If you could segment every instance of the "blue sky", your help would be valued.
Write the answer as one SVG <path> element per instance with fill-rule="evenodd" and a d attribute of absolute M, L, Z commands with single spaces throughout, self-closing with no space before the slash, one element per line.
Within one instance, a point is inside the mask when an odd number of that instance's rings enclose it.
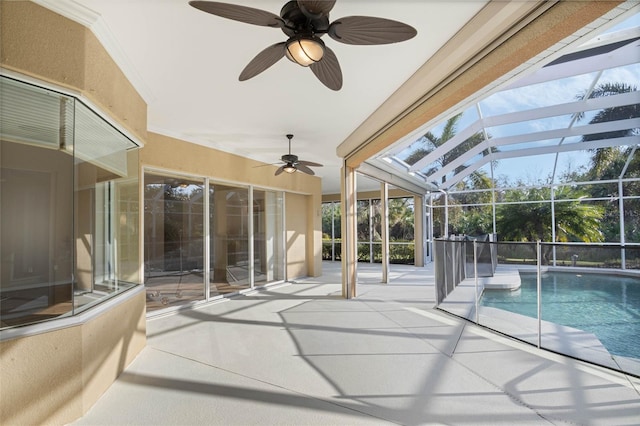
<path fill-rule="evenodd" d="M 577 96 L 586 92 L 593 82 L 598 73 L 575 74 L 574 76 L 553 81 L 507 90 L 493 94 L 479 103 L 483 117 L 487 117 L 576 101 Z M 519 179 L 528 183 L 536 183 L 547 178 L 552 173 L 555 162 L 555 154 L 542 155 L 500 160 L 497 164 L 494 176 L 507 175 L 511 181 Z M 492 138 L 557 129 L 565 129 L 571 124 L 571 114 L 543 119 L 490 128 L 486 129 Z M 636 63 L 631 65 L 604 71 L 596 84 L 625 82 L 640 88 L 640 64 Z M 556 176 L 566 171 L 575 171 L 582 167 L 588 166 L 591 155 L 588 151 L 575 151 L 567 153 L 561 153 L 558 157 Z M 466 109 L 458 124 L 457 131 L 461 131 L 480 118 L 475 105 Z M 637 14 L 607 31 L 604 34 L 631 28 L 640 28 L 640 14 Z M 587 111 L 584 118 L 573 126 L 585 125 L 598 111 Z M 534 143 L 500 147 L 501 151 L 531 147 Z M 440 136 L 445 123 L 441 123 L 430 130 L 435 136 Z M 402 158 L 420 145 L 415 143 L 398 155 Z M 542 141 L 537 145 L 558 144 L 558 140 Z M 563 143 L 579 142 L 579 137 L 565 140 Z"/>

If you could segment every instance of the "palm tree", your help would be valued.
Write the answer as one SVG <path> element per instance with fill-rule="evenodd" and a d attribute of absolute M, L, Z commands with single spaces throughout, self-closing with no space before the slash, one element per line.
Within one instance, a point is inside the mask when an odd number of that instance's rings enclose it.
<path fill-rule="evenodd" d="M 630 152 L 630 148 L 607 147 L 591 150 L 592 154 L 591 180 L 602 179 L 606 170 L 611 170 L 615 164 L 625 160 Z M 588 123 L 592 124 L 608 122 L 640 117 L 640 104 L 626 105 L 606 108 L 598 112 Z M 590 100 L 591 99 L 637 91 L 637 87 L 624 83 L 603 83 L 595 88 L 589 95 Z M 582 141 L 590 141 L 606 139 L 611 139 L 636 135 L 640 134 L 639 129 L 634 128 L 586 135 L 582 135 Z M 576 98 L 581 100 L 585 98 L 586 93 L 576 95 Z M 578 120 L 584 119 L 584 112 L 577 115 Z"/>
<path fill-rule="evenodd" d="M 512 191 L 506 200 L 515 203 L 499 205 L 497 211 L 497 225 L 501 236 L 505 239 L 516 241 L 551 241 L 552 235 L 551 206 L 551 197 L 550 188 L 544 187 L 520 191 Z M 580 202 L 587 194 L 571 188 L 564 186 L 554 192 L 555 203 L 554 212 L 556 227 L 556 241 L 565 242 L 579 240 L 585 242 L 599 242 L 603 240 L 603 236 L 599 229 L 600 221 L 603 215 L 602 207 L 595 205 Z"/>
<path fill-rule="evenodd" d="M 494 185 L 493 181 L 484 170 L 478 170 L 470 175 L 469 178 L 456 184 L 455 188 L 456 192 L 454 196 L 450 196 L 448 201 L 449 205 L 449 216 L 450 234 L 456 234 L 473 235 L 477 236 L 492 233 L 493 213 L 490 204 L 492 200 L 492 194 L 491 190 Z M 436 213 L 437 219 L 441 219 L 438 213 Z M 471 190 L 483 190 L 487 191 L 468 191 Z"/>
<path fill-rule="evenodd" d="M 471 204 L 487 201 L 478 199 L 490 195 L 489 191 L 485 193 L 470 193 L 466 195 L 467 199 L 449 200 L 450 213 L 449 222 L 450 231 L 454 233 L 477 234 L 483 233 L 490 227 L 491 217 L 487 217 L 486 211 L 481 207 L 471 208 L 467 207 L 455 209 L 454 204 Z M 457 133 L 457 126 L 462 116 L 461 112 L 447 120 L 439 137 L 430 131 L 424 134 L 420 140 L 421 146 L 413 151 L 404 161 L 411 166 L 453 138 Z M 437 164 L 424 171 L 429 175 L 446 166 L 468 151 L 484 141 L 484 136 L 481 132 L 477 132 L 461 143 L 451 149 L 436 160 Z M 456 185 L 456 189 L 488 189 L 493 187 L 493 182 L 483 171 L 477 170 L 470 174 L 467 180 Z M 444 233 L 444 215 L 442 207 L 434 210 L 434 229 L 435 235 L 439 236 Z M 455 174 L 464 170 L 467 166 L 461 165 L 454 169 Z M 492 146 L 491 150 L 485 150 L 482 154 L 487 155 L 491 152 L 497 152 L 496 148 Z M 446 182 L 446 176 L 442 176 L 441 183 Z"/>
<path fill-rule="evenodd" d="M 414 213 L 413 198 L 409 197 L 402 198 L 389 199 L 389 236 L 391 241 L 411 241 L 414 237 Z"/>
<path fill-rule="evenodd" d="M 502 240 L 529 242 L 552 241 L 551 189 L 546 187 L 517 191 L 511 191 L 505 200 L 514 204 L 500 204 L 496 211 L 498 232 Z M 603 241 L 603 234 L 600 229 L 600 222 L 604 214 L 604 209 L 597 205 L 580 202 L 587 194 L 564 185 L 554 192 L 555 241 L 560 242 L 576 241 L 591 242 L 598 242 Z M 548 260 L 550 248 L 543 255 L 543 259 Z"/>
<path fill-rule="evenodd" d="M 633 152 L 633 147 L 607 147 L 592 150 L 591 164 L 589 169 L 583 177 L 586 181 L 618 179 L 621 171 L 628 158 Z M 618 106 L 602 109 L 588 122 L 591 124 L 621 120 L 640 117 L 640 104 L 635 104 Z M 626 241 L 640 241 L 640 218 L 636 213 L 640 208 L 640 200 L 628 198 L 625 202 L 625 217 Z M 619 214 L 619 207 L 616 200 L 607 208 L 602 227 L 607 235 L 607 240 L 620 241 Z M 617 82 L 601 84 L 595 88 L 588 98 L 595 98 L 638 91 L 637 87 L 626 83 Z M 611 132 L 586 135 L 582 136 L 583 141 L 607 139 L 640 135 L 640 128 L 630 128 Z M 590 187 L 591 197 L 618 197 L 617 190 L 612 193 L 609 186 L 600 185 Z M 640 177 L 640 155 L 636 151 L 635 156 L 631 160 L 626 170 L 625 177 Z M 640 190 L 640 184 L 636 182 L 630 182 L 625 185 L 625 193 L 630 194 L 638 194 Z M 583 100 L 586 94 L 579 94 L 577 98 Z M 583 119 L 585 114 L 578 114 L 578 120 Z"/>
<path fill-rule="evenodd" d="M 404 160 L 407 164 L 412 165 L 416 163 L 437 148 L 441 146 L 451 139 L 456 135 L 458 123 L 462 116 L 462 112 L 452 117 L 446 122 L 440 137 L 435 136 L 431 131 L 425 133 L 419 141 L 423 145 L 415 150 Z M 426 174 L 428 175 L 449 164 L 463 154 L 484 141 L 483 133 L 477 132 L 462 143 L 448 151 L 441 157 L 436 160 L 439 166 L 426 170 Z M 455 174 L 465 169 L 465 166 L 458 166 L 455 170 Z M 490 151 L 486 150 L 482 155 L 488 155 Z M 443 175 L 442 182 L 444 183 L 446 179 Z"/>

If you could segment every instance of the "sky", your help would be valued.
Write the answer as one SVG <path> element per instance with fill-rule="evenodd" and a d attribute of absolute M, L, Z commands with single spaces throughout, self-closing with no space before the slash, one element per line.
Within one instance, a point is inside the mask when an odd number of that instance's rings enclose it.
<path fill-rule="evenodd" d="M 582 74 L 576 69 L 576 75 L 561 79 L 497 92 L 479 102 L 479 106 L 473 105 L 467 108 L 458 122 L 457 133 L 479 119 L 481 113 L 484 118 L 498 115 L 576 101 L 579 96 L 585 93 L 592 84 L 615 83 L 624 82 L 640 89 L 640 62 L 629 65 L 604 71 L 598 79 L 597 72 Z M 583 150 L 560 154 L 556 165 L 556 154 L 551 154 L 499 160 L 493 177 L 508 176 L 511 181 L 520 180 L 529 183 L 537 183 L 546 179 L 556 167 L 556 176 L 566 171 L 576 171 L 581 167 L 587 167 L 592 153 Z M 498 138 L 556 129 L 567 129 L 571 124 L 571 114 L 486 128 L 491 138 Z M 640 12 L 605 32 L 605 34 L 632 28 L 637 28 L 640 37 Z M 499 147 L 500 152 L 550 144 L 559 144 L 559 139 Z M 587 124 L 597 111 L 588 111 L 581 120 L 573 124 L 574 127 Z M 415 142 L 398 154 L 398 158 L 406 158 L 409 152 L 421 145 Z M 434 135 L 441 136 L 444 122 L 430 129 Z M 564 139 L 563 144 L 580 142 L 580 136 Z"/>

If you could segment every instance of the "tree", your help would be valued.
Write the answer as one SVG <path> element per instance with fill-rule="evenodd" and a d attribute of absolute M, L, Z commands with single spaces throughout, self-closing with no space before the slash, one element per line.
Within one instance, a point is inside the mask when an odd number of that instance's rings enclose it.
<path fill-rule="evenodd" d="M 510 204 L 497 205 L 497 228 L 500 239 L 510 241 L 534 242 L 539 241 L 552 241 L 551 190 L 548 186 L 517 191 L 511 191 L 505 200 Z M 555 242 L 567 242 L 572 241 L 595 242 L 603 241 L 603 234 L 600 229 L 600 221 L 604 214 L 604 210 L 601 206 L 583 203 L 580 199 L 585 197 L 586 193 L 566 186 L 562 186 L 554 192 Z M 542 257 L 548 261 L 548 251 Z"/>
<path fill-rule="evenodd" d="M 485 192 L 470 192 L 449 198 L 449 233 L 478 235 L 492 231 L 492 213 L 484 206 L 471 206 L 472 204 L 487 203 L 491 201 L 491 194 L 489 190 Z M 411 166 L 456 136 L 458 124 L 462 116 L 461 112 L 447 120 L 439 137 L 430 131 L 424 134 L 420 140 L 422 146 L 411 153 L 404 161 Z M 453 162 L 462 155 L 485 140 L 483 133 L 477 131 L 463 142 L 449 150 L 435 161 L 436 165 L 424 171 L 427 175 L 431 174 Z M 478 189 L 490 189 L 494 186 L 492 180 L 484 171 L 476 170 L 468 176 L 469 177 L 455 186 L 458 191 Z M 433 214 L 434 236 L 441 236 L 444 232 L 444 208 L 436 208 Z M 466 165 L 459 165 L 454 170 L 454 175 L 466 169 Z M 482 156 L 498 150 L 494 147 L 483 151 Z M 443 197 L 439 197 L 435 204 L 444 203 Z M 446 176 L 442 176 L 441 182 L 446 183 Z M 462 204 L 466 206 L 455 207 Z"/>
<path fill-rule="evenodd" d="M 419 141 L 423 145 L 415 150 L 404 160 L 407 164 L 412 165 L 416 163 L 439 147 L 443 145 L 457 134 L 457 125 L 462 116 L 462 112 L 447 120 L 439 138 L 430 131 L 426 132 Z M 438 166 L 426 170 L 426 174 L 428 175 L 447 165 L 471 149 L 484 141 L 484 134 L 477 132 L 457 146 L 449 150 L 442 156 L 435 160 Z M 455 168 L 455 174 L 465 169 L 464 164 Z M 488 155 L 490 150 L 485 150 L 482 155 Z M 442 183 L 446 182 L 446 177 L 442 176 Z"/>
<path fill-rule="evenodd" d="M 635 155 L 630 160 L 626 169 L 625 177 L 640 177 L 640 156 L 631 145 L 619 147 L 607 147 L 590 150 L 592 154 L 590 168 L 581 179 L 590 181 L 618 179 L 630 155 Z M 591 197 L 611 197 L 614 201 L 606 211 L 601 228 L 605 231 L 606 241 L 620 241 L 619 212 L 617 187 L 615 193 L 610 193 L 610 187 L 603 185 L 595 185 L 588 187 Z M 596 114 L 590 119 L 589 124 L 601 123 L 640 117 L 640 103 L 605 108 Z M 640 241 L 640 218 L 636 212 L 640 210 L 640 200 L 629 199 L 625 201 L 625 226 L 627 243 Z M 615 95 L 637 91 L 637 87 L 624 83 L 604 83 L 598 86 L 590 93 L 589 98 L 596 98 Z M 640 128 L 630 128 L 610 132 L 584 135 L 581 140 L 588 141 L 617 138 L 640 135 Z M 640 182 L 627 182 L 625 186 L 625 193 L 635 195 L 640 194 Z M 575 97 L 579 99 L 584 99 L 586 92 Z M 577 116 L 579 120 L 585 119 L 582 113 Z"/>
<path fill-rule="evenodd" d="M 625 161 L 630 152 L 631 148 L 613 147 L 606 147 L 604 148 L 592 149 L 592 164 L 590 176 L 590 180 L 601 179 L 603 173 L 607 170 L 611 170 L 616 162 L 620 163 L 622 153 Z M 640 117 L 640 104 L 626 105 L 611 107 L 600 110 L 596 114 L 589 122 L 589 124 L 594 124 L 628 119 Z M 605 83 L 596 87 L 589 95 L 589 99 L 615 95 L 637 91 L 637 87 L 624 83 Z M 635 128 L 607 132 L 583 135 L 581 141 L 590 141 L 606 139 L 611 139 L 636 135 L 640 134 L 639 129 Z M 579 121 L 585 118 L 585 113 L 579 113 L 577 117 Z M 584 99 L 586 93 L 575 96 L 580 100 Z M 618 166 L 616 170 L 621 169 Z"/>
<path fill-rule="evenodd" d="M 551 189 L 547 187 L 542 187 L 519 191 L 512 191 L 506 200 L 509 204 L 502 204 L 497 207 L 497 225 L 499 233 L 502 239 L 514 241 L 552 241 L 551 202 Z M 603 209 L 599 206 L 580 202 L 587 194 L 563 185 L 555 191 L 554 196 L 555 201 L 554 212 L 556 227 L 556 241 L 563 242 L 573 241 L 594 242 L 599 242 L 603 240 L 603 235 L 599 228 L 600 220 L 603 215 Z"/>
<path fill-rule="evenodd" d="M 331 239 L 332 235 L 337 239 L 339 239 L 341 235 L 341 213 L 340 204 L 336 202 L 326 202 L 322 204 L 322 225 L 323 239 Z"/>
<path fill-rule="evenodd" d="M 405 197 L 403 198 L 395 198 L 389 200 L 389 239 L 392 241 L 410 241 L 414 239 L 414 212 L 413 197 Z"/>
<path fill-rule="evenodd" d="M 449 213 L 450 232 L 454 234 L 474 235 L 477 236 L 484 234 L 488 234 L 493 232 L 493 212 L 491 207 L 492 197 L 493 180 L 483 170 L 479 170 L 470 175 L 470 179 L 460 182 L 456 185 L 455 189 L 460 192 L 449 198 L 449 203 L 452 208 Z"/>

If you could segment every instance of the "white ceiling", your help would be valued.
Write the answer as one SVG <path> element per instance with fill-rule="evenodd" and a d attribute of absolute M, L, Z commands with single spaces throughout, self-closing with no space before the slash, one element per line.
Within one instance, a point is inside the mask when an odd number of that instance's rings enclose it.
<path fill-rule="evenodd" d="M 335 153 L 336 147 L 343 141 L 433 54 L 485 5 L 486 1 L 362 0 L 338 0 L 330 15 L 331 21 L 343 16 L 360 15 L 383 17 L 407 23 L 417 29 L 418 36 L 404 43 L 376 46 L 357 46 L 342 44 L 326 37 L 325 42 L 337 55 L 343 72 L 344 86 L 337 92 L 327 89 L 310 71 L 283 59 L 261 74 L 245 82 L 238 81 L 238 76 L 247 63 L 259 52 L 270 45 L 287 39 L 282 30 L 251 25 L 214 16 L 190 7 L 187 0 L 36 0 L 40 4 L 89 26 L 100 39 L 148 104 L 148 122 L 149 130 L 270 163 L 276 163 L 287 150 L 286 133 L 294 133 L 292 151 L 302 159 L 322 163 L 326 167 L 314 169 L 323 180 L 323 193 L 339 193 L 339 172 L 341 160 Z M 230 3 L 246 5 L 279 14 L 285 0 L 229 0 Z"/>

